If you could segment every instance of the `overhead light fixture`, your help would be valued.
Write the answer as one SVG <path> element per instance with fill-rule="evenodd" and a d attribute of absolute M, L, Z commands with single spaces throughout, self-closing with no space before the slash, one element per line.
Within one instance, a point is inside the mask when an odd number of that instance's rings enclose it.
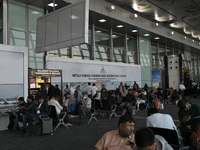
<path fill-rule="evenodd" d="M 118 35 L 112 35 L 112 37 L 116 37 Z"/>
<path fill-rule="evenodd" d="M 190 41 L 193 43 L 196 41 L 192 40 Z"/>
<path fill-rule="evenodd" d="M 48 6 L 52 7 L 56 6 L 55 7 L 59 4 L 53 3 L 49 3 Z"/>
<path fill-rule="evenodd" d="M 158 37 L 153 38 L 157 40 L 161 38 Z"/>
<path fill-rule="evenodd" d="M 136 30 L 132 30 L 133 33 L 134 31 L 134 33 L 138 31 Z"/>
<path fill-rule="evenodd" d="M 119 25 L 116 27 L 121 28 L 123 27 L 123 25 Z"/>
<path fill-rule="evenodd" d="M 98 30 L 95 32 L 99 33 L 102 31 Z"/>
<path fill-rule="evenodd" d="M 188 37 L 184 36 L 182 38 L 183 40 L 187 40 L 185 39 Z"/>
<path fill-rule="evenodd" d="M 144 36 L 149 36 L 149 34 L 144 34 Z"/>
<path fill-rule="evenodd" d="M 126 39 L 129 40 L 129 38 Z"/>
<path fill-rule="evenodd" d="M 139 16 L 136 14 L 132 14 L 131 17 L 133 19 L 135 19 Z"/>
<path fill-rule="evenodd" d="M 99 22 L 106 22 L 106 20 L 104 19 L 100 19 Z"/>
<path fill-rule="evenodd" d="M 36 11 L 32 11 L 33 14 L 39 14 L 41 12 Z"/>
<path fill-rule="evenodd" d="M 169 33 L 170 36 L 174 35 L 174 32 L 172 31 L 170 32 Z"/>
<path fill-rule="evenodd" d="M 159 26 L 159 23 L 153 23 L 153 26 L 154 28 Z"/>
<path fill-rule="evenodd" d="M 115 6 L 111 5 L 109 8 L 109 12 L 111 12 L 115 10 Z"/>

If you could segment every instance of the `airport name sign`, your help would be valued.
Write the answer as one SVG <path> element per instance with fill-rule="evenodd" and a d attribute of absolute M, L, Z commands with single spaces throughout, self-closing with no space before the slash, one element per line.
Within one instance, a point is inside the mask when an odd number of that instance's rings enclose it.
<path fill-rule="evenodd" d="M 56 70 L 42 69 L 32 69 L 30 72 L 30 76 L 37 76 L 50 77 L 55 76 L 53 77 L 58 76 L 56 77 L 61 76 L 61 70 Z"/>

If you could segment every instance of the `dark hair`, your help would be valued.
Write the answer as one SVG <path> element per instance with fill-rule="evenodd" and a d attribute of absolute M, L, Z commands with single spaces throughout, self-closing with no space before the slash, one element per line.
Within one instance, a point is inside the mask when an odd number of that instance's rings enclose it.
<path fill-rule="evenodd" d="M 128 89 L 128 93 L 132 93 L 132 90 L 130 89 Z"/>
<path fill-rule="evenodd" d="M 45 97 L 41 96 L 37 99 L 39 100 L 40 99 L 45 99 L 43 98 Z"/>
<path fill-rule="evenodd" d="M 143 91 L 139 90 L 138 93 L 141 93 Z"/>
<path fill-rule="evenodd" d="M 50 95 L 49 99 L 50 97 L 50 101 L 53 97 L 57 97 L 54 95 Z"/>
<path fill-rule="evenodd" d="M 58 87 L 58 84 L 54 85 L 57 87 Z"/>
<path fill-rule="evenodd" d="M 110 96 L 111 95 L 115 92 L 112 90 L 108 92 L 110 92 Z"/>
<path fill-rule="evenodd" d="M 34 99 L 32 95 L 30 95 L 29 94 L 28 99 L 31 99 L 33 102 Z"/>
<path fill-rule="evenodd" d="M 70 93 L 68 92 L 64 95 L 70 95 Z"/>
<path fill-rule="evenodd" d="M 93 83 L 93 86 L 95 86 L 95 83 Z"/>
<path fill-rule="evenodd" d="M 152 90 L 151 88 L 150 93 L 154 92 L 153 88 Z"/>
<path fill-rule="evenodd" d="M 198 128 L 198 126 L 200 123 L 200 118 L 195 118 L 192 120 L 190 126 L 191 124 L 191 129 L 193 132 L 197 132 Z"/>
<path fill-rule="evenodd" d="M 177 105 L 179 105 L 177 106 L 181 109 L 179 110 L 184 110 L 186 107 L 186 101 L 184 100 L 179 100 Z"/>
<path fill-rule="evenodd" d="M 133 88 L 133 91 L 136 91 L 136 88 Z"/>
<path fill-rule="evenodd" d="M 88 82 L 88 85 L 91 85 L 91 82 Z"/>
<path fill-rule="evenodd" d="M 152 130 L 148 128 L 143 128 L 138 130 L 137 129 L 135 136 L 136 145 L 140 148 L 141 148 L 153 145 L 154 143 L 155 136 Z"/>
<path fill-rule="evenodd" d="M 82 96 L 83 95 L 85 95 L 83 94 L 87 95 L 87 92 L 83 92 Z"/>
<path fill-rule="evenodd" d="M 148 111 L 148 116 L 150 116 L 150 114 L 158 113 L 159 111 L 155 108 L 150 108 Z"/>
<path fill-rule="evenodd" d="M 24 101 L 24 97 L 20 97 L 19 96 L 18 101 Z"/>
<path fill-rule="evenodd" d="M 121 123 L 124 124 L 127 122 L 131 123 L 134 122 L 135 124 L 135 121 L 131 116 L 127 115 L 122 115 L 119 119 L 118 124 L 118 128 Z"/>

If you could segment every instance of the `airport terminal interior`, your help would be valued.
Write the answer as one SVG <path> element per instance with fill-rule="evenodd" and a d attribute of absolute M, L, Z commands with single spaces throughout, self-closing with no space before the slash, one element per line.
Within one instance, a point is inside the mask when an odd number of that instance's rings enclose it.
<path fill-rule="evenodd" d="M 117 124 L 120 116 L 123 114 L 120 106 L 121 100 L 120 82 L 128 89 L 134 89 L 137 82 L 138 87 L 137 92 L 143 88 L 148 93 L 146 104 L 140 104 L 141 108 L 133 117 L 136 121 L 134 132 L 140 128 L 145 127 L 146 123 L 147 112 L 150 107 L 146 107 L 150 100 L 148 94 L 155 93 L 161 90 L 165 91 L 172 90 L 171 97 L 168 95 L 162 99 L 163 109 L 155 105 L 162 113 L 171 115 L 176 125 L 180 125 L 178 114 L 179 109 L 177 105 L 178 101 L 185 99 L 193 103 L 199 104 L 200 62 L 200 0 L 0 0 L 0 67 L 1 71 L 0 86 L 0 149 L 6 150 L 11 149 L 67 149 L 71 150 L 86 149 L 93 149 L 98 140 L 107 132 L 118 128 Z M 26 138 L 22 137 L 19 131 L 9 131 L 7 128 L 9 121 L 9 111 L 12 111 L 18 104 L 18 97 L 24 97 L 26 102 L 27 96 L 32 96 L 37 100 L 39 91 L 46 90 L 48 94 L 51 85 L 56 86 L 60 89 L 60 94 L 56 97 L 61 104 L 65 93 L 64 89 L 69 88 L 73 97 L 78 90 L 85 91 L 89 82 L 95 83 L 97 96 L 95 101 L 101 101 L 101 91 L 103 84 L 109 93 L 113 92 L 117 102 L 116 109 L 117 116 L 109 118 L 109 114 L 98 110 L 96 115 L 98 122 L 94 119 L 88 124 L 90 117 L 84 116 L 84 123 L 81 125 L 77 125 L 79 121 L 79 114 L 69 113 L 70 122 L 74 125 L 68 129 L 62 125 L 51 135 L 36 135 L 40 125 L 34 125 L 32 134 Z M 182 80 L 185 86 L 184 95 L 179 88 Z M 92 97 L 92 107 L 96 107 Z M 171 98 L 174 92 L 177 98 Z M 20 129 L 22 128 L 22 123 L 19 123 Z M 172 147 L 179 150 L 180 147 Z M 50 96 L 46 98 L 50 101 Z M 110 107 L 108 111 L 113 111 Z M 185 143 L 184 146 L 190 146 Z"/>

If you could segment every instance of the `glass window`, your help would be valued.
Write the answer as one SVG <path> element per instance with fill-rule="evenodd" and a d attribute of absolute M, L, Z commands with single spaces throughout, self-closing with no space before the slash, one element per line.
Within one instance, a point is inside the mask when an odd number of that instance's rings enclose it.
<path fill-rule="evenodd" d="M 37 18 L 43 15 L 43 12 L 29 8 L 29 31 L 32 32 L 36 32 Z"/>
<path fill-rule="evenodd" d="M 127 41 L 128 47 L 128 51 L 135 51 L 136 53 L 137 46 L 137 42 L 135 38 L 132 38 L 128 37 Z"/>
<path fill-rule="evenodd" d="M 80 55 L 81 57 L 81 52 L 79 48 L 79 46 L 74 46 L 73 48 L 72 46 L 73 55 Z"/>
<path fill-rule="evenodd" d="M 151 50 L 152 64 L 152 69 L 154 69 L 154 70 L 158 68 L 157 57 L 157 48 L 155 44 L 152 44 L 151 46 Z"/>
<path fill-rule="evenodd" d="M 142 80 L 151 80 L 151 71 L 150 67 L 141 67 L 141 76 Z"/>
<path fill-rule="evenodd" d="M 44 67 L 44 65 L 43 58 L 31 57 L 29 57 L 29 64 L 30 68 L 35 69 L 43 69 Z"/>
<path fill-rule="evenodd" d="M 14 30 L 10 30 L 10 45 L 22 46 L 26 46 L 26 39 L 25 32 L 18 31 Z"/>
<path fill-rule="evenodd" d="M 178 49 L 174 49 L 174 55 L 179 56 L 179 50 Z"/>
<path fill-rule="evenodd" d="M 107 62 L 109 58 L 109 53 L 108 55 L 109 51 L 109 48 L 104 47 L 100 46 L 96 46 L 95 53 L 95 60 L 100 61 L 98 60 L 102 61 L 106 61 Z"/>
<path fill-rule="evenodd" d="M 36 43 L 36 34 L 34 33 L 29 33 L 29 56 L 33 56 L 36 57 L 34 56 L 39 57 L 43 57 L 44 53 L 35 53 Z"/>
<path fill-rule="evenodd" d="M 96 45 L 109 46 L 109 32 L 101 29 L 95 28 L 95 43 Z"/>
<path fill-rule="evenodd" d="M 171 47 L 168 47 L 167 49 L 167 53 L 168 57 L 169 55 L 173 55 L 173 51 Z"/>
<path fill-rule="evenodd" d="M 124 50 L 124 45 L 125 47 L 124 42 L 124 36 L 116 34 L 115 32 L 112 36 L 113 40 L 113 48 L 118 49 Z"/>
<path fill-rule="evenodd" d="M 26 31 L 26 17 L 25 13 L 26 15 L 25 7 L 18 5 L 10 3 L 9 4 L 9 22 L 10 28 L 17 29 L 21 30 Z"/>
<path fill-rule="evenodd" d="M 149 41 L 144 39 L 140 39 L 140 52 L 142 52 L 149 53 L 150 49 Z"/>

